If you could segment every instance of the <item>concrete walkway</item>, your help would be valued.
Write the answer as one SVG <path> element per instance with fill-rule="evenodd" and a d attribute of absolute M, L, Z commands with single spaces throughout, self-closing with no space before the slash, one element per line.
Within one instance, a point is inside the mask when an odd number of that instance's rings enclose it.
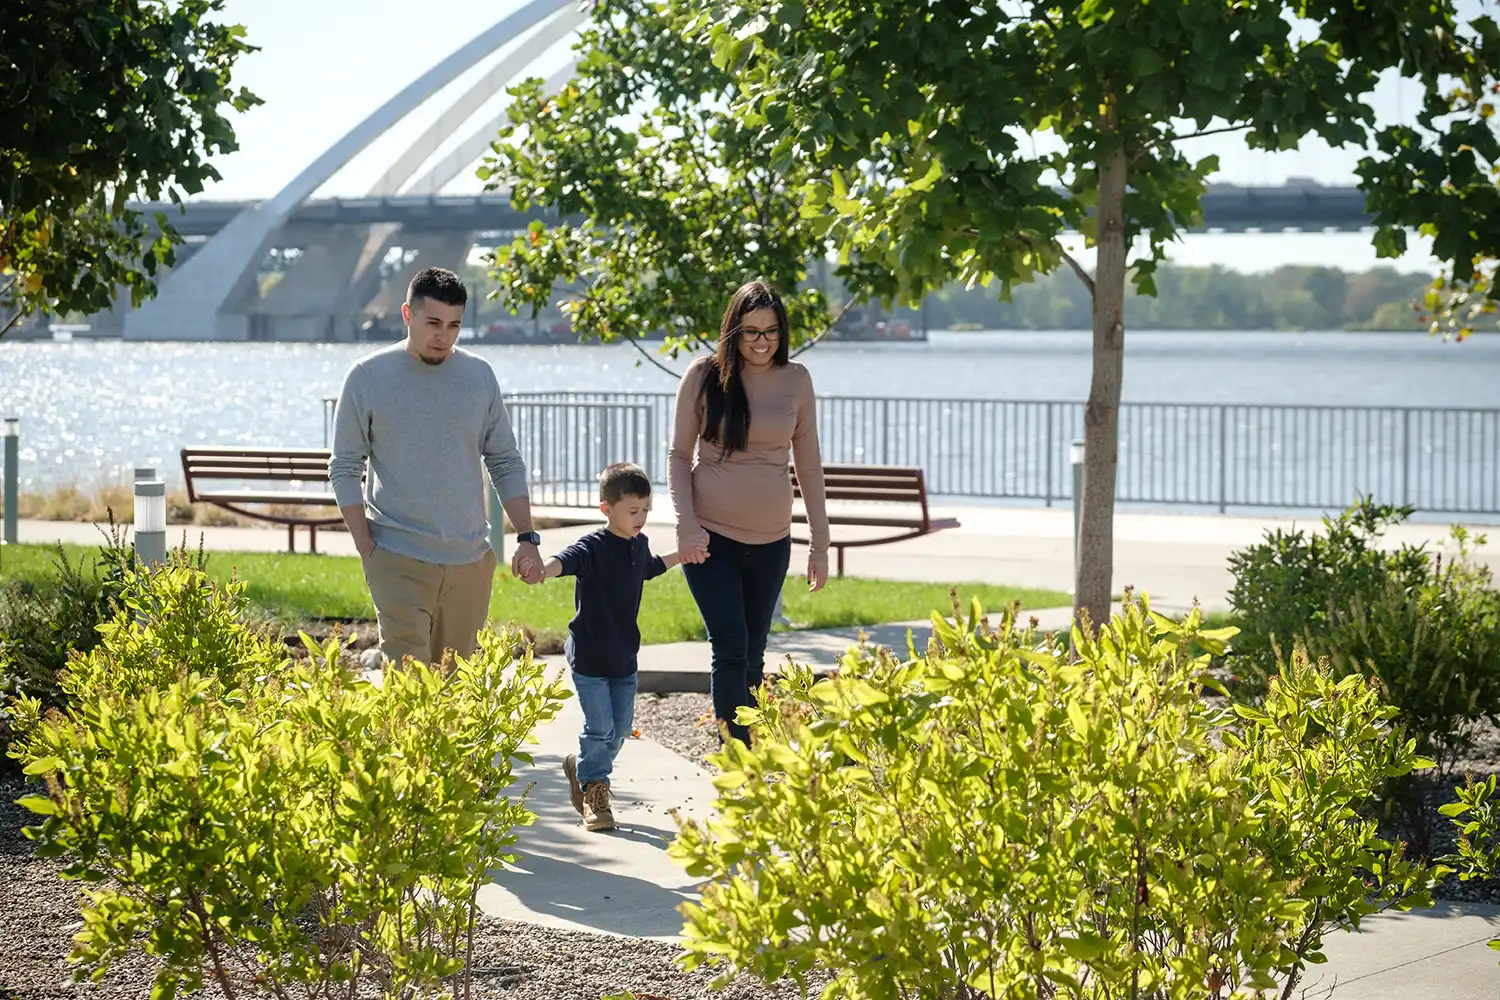
<path fill-rule="evenodd" d="M 571 804 L 561 767 L 564 756 L 578 751 L 577 737 L 584 721 L 576 698 L 569 698 L 559 716 L 539 731 L 533 766 L 519 775 L 522 781 L 535 781 L 528 803 L 538 816 L 537 823 L 521 832 L 517 850 L 522 856 L 516 871 L 499 872 L 494 883 L 480 890 L 479 903 L 491 915 L 554 927 L 675 941 L 683 925 L 676 906 L 697 896 L 696 884 L 667 854 L 666 848 L 678 830 L 669 810 L 703 818 L 716 796 L 708 773 L 650 739 L 631 739 L 621 754 L 612 781 L 614 793 L 612 803 L 620 829 L 608 834 L 586 832 Z"/>

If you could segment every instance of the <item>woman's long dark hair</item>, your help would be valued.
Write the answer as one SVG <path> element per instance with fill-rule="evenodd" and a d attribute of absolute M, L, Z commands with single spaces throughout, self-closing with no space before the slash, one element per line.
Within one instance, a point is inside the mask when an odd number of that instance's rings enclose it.
<path fill-rule="evenodd" d="M 772 362 L 777 368 L 789 362 L 789 326 L 785 307 L 780 296 L 772 286 L 762 281 L 752 281 L 740 287 L 732 297 L 723 315 L 717 349 L 705 375 L 701 392 L 704 403 L 705 421 L 702 437 L 705 441 L 719 443 L 724 452 L 744 451 L 747 445 L 750 420 L 749 404 L 741 378 L 742 359 L 740 352 L 741 324 L 745 315 L 760 309 L 770 309 L 775 313 L 779 330 L 778 341 Z"/>

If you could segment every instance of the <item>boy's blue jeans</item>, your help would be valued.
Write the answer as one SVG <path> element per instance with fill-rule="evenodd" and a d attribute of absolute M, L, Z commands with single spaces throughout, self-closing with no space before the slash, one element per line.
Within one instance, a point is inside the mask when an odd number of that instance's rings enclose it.
<path fill-rule="evenodd" d="M 600 780 L 608 786 L 614 760 L 632 732 L 637 681 L 636 671 L 622 678 L 603 678 L 583 675 L 573 671 L 572 679 L 584 717 L 584 728 L 579 737 L 580 751 L 577 762 L 577 779 L 582 786 Z"/>

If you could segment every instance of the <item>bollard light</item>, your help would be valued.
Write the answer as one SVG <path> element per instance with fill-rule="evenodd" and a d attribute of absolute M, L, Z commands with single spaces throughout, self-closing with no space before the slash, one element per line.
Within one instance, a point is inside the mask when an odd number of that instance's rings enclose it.
<path fill-rule="evenodd" d="M 165 483 L 159 480 L 144 480 L 135 482 L 134 497 L 134 541 L 137 558 L 143 565 L 164 564 L 166 560 L 166 508 Z"/>
<path fill-rule="evenodd" d="M 10 545 L 18 544 L 19 464 L 19 445 L 20 417 L 9 416 L 4 419 L 3 470 L 3 532 L 0 536 L 0 542 Z"/>

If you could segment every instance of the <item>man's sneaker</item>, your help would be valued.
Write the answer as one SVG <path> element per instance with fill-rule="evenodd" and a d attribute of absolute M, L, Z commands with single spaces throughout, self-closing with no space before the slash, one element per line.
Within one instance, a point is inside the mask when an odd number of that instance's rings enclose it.
<path fill-rule="evenodd" d="M 608 785 L 601 781 L 588 783 L 584 790 L 583 809 L 584 824 L 587 830 L 595 832 L 614 830 L 616 826 L 610 803 L 610 790 Z"/>
<path fill-rule="evenodd" d="M 563 764 L 563 770 L 568 781 L 571 801 L 574 808 L 580 815 L 584 815 L 584 791 L 577 778 L 577 754 L 570 754 L 565 757 Z"/>

